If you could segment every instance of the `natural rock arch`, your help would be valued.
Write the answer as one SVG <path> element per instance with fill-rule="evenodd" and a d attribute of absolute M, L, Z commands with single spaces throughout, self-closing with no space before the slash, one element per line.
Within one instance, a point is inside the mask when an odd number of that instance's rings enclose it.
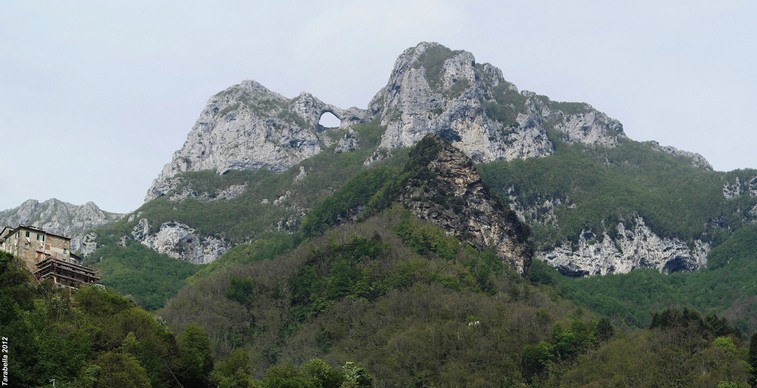
<path fill-rule="evenodd" d="M 321 127 L 326 128 L 337 128 L 341 126 L 342 119 L 337 113 L 332 110 L 325 110 L 321 112 L 321 114 L 318 123 Z"/>

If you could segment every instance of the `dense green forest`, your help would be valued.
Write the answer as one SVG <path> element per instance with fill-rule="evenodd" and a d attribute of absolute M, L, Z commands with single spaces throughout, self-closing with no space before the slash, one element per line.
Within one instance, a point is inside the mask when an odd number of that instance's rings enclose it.
<path fill-rule="evenodd" d="M 657 234 L 667 237 L 675 237 L 688 241 L 699 239 L 717 244 L 728 238 L 729 231 L 738 229 L 750 217 L 748 213 L 757 203 L 757 197 L 744 196 L 728 199 L 723 196 L 723 184 L 755 175 L 755 170 L 746 170 L 723 173 L 694 166 L 686 157 L 671 155 L 652 148 L 650 144 L 623 139 L 617 147 L 589 147 L 577 144 L 567 144 L 555 139 L 556 151 L 550 157 L 480 164 L 479 169 L 483 178 L 497 193 L 505 198 L 512 194 L 523 206 L 541 210 L 526 219 L 534 233 L 534 240 L 540 249 L 548 248 L 577 238 L 584 229 L 600 234 L 608 230 L 611 236 L 618 222 L 630 222 L 635 215 L 640 215 Z M 548 200 L 560 200 L 560 204 L 553 209 L 540 208 L 539 204 Z M 546 222 L 544 212 L 554 211 L 556 222 Z"/>
<path fill-rule="evenodd" d="M 361 165 L 379 139 L 371 137 L 355 155 L 325 152 L 280 175 L 267 172 L 234 172 L 220 176 L 206 172 L 184 174 L 184 190 L 207 194 L 235 184 L 247 184 L 244 195 L 229 201 L 201 202 L 190 198 L 176 203 L 162 197 L 147 204 L 137 213 L 151 220 L 152 228 L 167 220 L 179 220 L 239 244 L 210 265 L 193 266 L 156 253 L 136 243 L 116 244 L 119 235 L 128 234 L 136 221 L 126 219 L 98 231 L 103 245 L 88 260 L 103 272 L 103 283 L 147 308 L 157 310 L 168 332 L 181 333 L 197 326 L 206 332 L 216 369 L 206 377 L 217 384 L 260 384 L 277 387 L 276 379 L 303 381 L 299 386 L 316 386 L 313 375 L 367 381 L 379 386 L 436 385 L 627 386 L 747 386 L 754 363 L 748 349 L 757 327 L 757 253 L 757 226 L 749 222 L 748 211 L 757 204 L 755 196 L 723 197 L 723 185 L 754 175 L 752 171 L 717 172 L 692 166 L 690 160 L 655 150 L 650 144 L 624 140 L 615 148 L 593 147 L 556 142 L 555 154 L 549 157 L 477 165 L 485 184 L 507 204 L 513 196 L 521 205 L 537 207 L 546 200 L 560 200 L 551 211 L 557 222 L 545 222 L 548 214 L 527 213 L 532 242 L 538 250 L 573 242 L 584 229 L 612 235 L 614 226 L 639 215 L 660 235 L 690 242 L 701 240 L 712 244 L 707 267 L 697 272 L 665 274 L 643 269 L 629 273 L 576 279 L 566 277 L 535 259 L 525 279 L 508 270 L 491 252 L 475 250 L 393 204 L 394 195 L 419 164 L 404 151 L 367 169 Z M 284 228 L 271 228 L 278 221 L 306 208 L 303 219 Z M 263 206 L 264 201 L 288 191 L 284 207 Z M 376 135 L 382 129 L 375 124 L 361 127 L 361 133 Z M 295 180 L 302 166 L 308 173 L 305 183 Z"/>
<path fill-rule="evenodd" d="M 274 365 L 263 373 L 258 380 L 253 378 L 248 353 L 238 350 L 221 359 L 215 358 L 206 329 L 196 324 L 189 324 L 182 332 L 174 333 L 156 316 L 135 305 L 133 301 L 101 286 L 86 286 L 76 290 L 56 288 L 49 282 L 37 283 L 21 261 L 0 251 L 0 334 L 3 346 L 3 386 L 20 387 L 153 387 L 277 387 L 292 386 L 315 387 L 371 387 L 373 377 L 363 368 L 352 362 L 333 367 L 316 358 L 296 366 L 285 363 Z"/>
<path fill-rule="evenodd" d="M 548 278 L 559 273 L 536 273 L 529 280 L 514 274 L 489 252 L 478 252 L 445 235 L 439 228 L 418 220 L 401 207 L 393 207 L 361 222 L 333 228 L 277 258 L 227 268 L 197 279 L 192 287 L 184 288 L 168 307 L 158 312 L 171 327 L 180 328 L 195 321 L 207 328 L 214 350 L 221 356 L 240 348 L 248 352 L 257 375 L 270 366 L 283 362 L 298 365 L 316 356 L 335 366 L 349 358 L 367 367 L 379 385 L 506 385 L 524 383 L 534 386 L 555 385 L 571 380 L 577 385 L 604 382 L 624 386 L 707 386 L 724 382 L 746 384 L 750 371 L 747 360 L 747 342 L 742 332 L 720 316 L 670 304 L 652 310 L 632 327 L 615 324 L 611 317 L 594 313 L 585 302 L 575 303 L 560 295 L 569 294 Z M 605 362 L 612 355 L 607 374 L 592 372 L 592 378 L 581 377 L 599 353 Z M 658 344 L 664 339 L 667 350 L 658 352 Z M 677 361 L 682 357 L 689 361 L 683 365 Z M 654 312 L 666 318 L 655 320 Z"/>

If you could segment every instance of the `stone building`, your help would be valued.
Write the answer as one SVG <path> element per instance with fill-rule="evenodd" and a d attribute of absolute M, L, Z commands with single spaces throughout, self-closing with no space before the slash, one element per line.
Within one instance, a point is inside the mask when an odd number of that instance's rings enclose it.
<path fill-rule="evenodd" d="M 0 249 L 21 259 L 38 280 L 50 278 L 56 285 L 74 287 L 83 284 L 94 283 L 100 279 L 93 270 L 80 264 L 79 258 L 70 252 L 70 238 L 52 233 L 30 226 L 19 226 L 15 228 L 5 227 L 0 234 Z"/>

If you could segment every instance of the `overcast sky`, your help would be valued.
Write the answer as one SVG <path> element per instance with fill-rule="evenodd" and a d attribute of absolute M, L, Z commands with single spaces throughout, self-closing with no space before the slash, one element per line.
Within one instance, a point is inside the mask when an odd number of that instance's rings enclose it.
<path fill-rule="evenodd" d="M 522 90 L 530 90 L 559 101 L 584 101 L 622 122 L 630 139 L 655 141 L 704 155 L 718 171 L 757 167 L 757 125 L 757 2 L 749 0 L 703 1 L 434 1 L 430 0 L 336 1 L 56 1 L 4 0 L 0 2 L 0 140 L 3 166 L 0 170 L 0 210 L 16 207 L 27 199 L 45 200 L 53 197 L 79 205 L 91 200 L 107 211 L 128 212 L 139 208 L 149 185 L 183 142 L 210 96 L 248 78 L 290 98 L 306 90 L 328 104 L 366 108 L 369 100 L 386 82 L 398 54 L 421 41 L 433 41 L 472 52 L 478 62 L 489 62 L 502 70 L 506 79 Z"/>

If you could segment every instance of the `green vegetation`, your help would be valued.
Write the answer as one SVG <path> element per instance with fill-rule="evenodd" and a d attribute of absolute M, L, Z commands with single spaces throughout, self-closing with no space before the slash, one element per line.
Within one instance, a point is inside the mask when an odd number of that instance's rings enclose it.
<path fill-rule="evenodd" d="M 727 327 L 719 326 L 714 327 L 694 311 L 672 308 L 655 315 L 655 320 L 650 330 L 638 331 L 616 337 L 595 351 L 581 355 L 568 371 L 560 376 L 561 383 L 570 386 L 719 386 L 748 386 L 749 366 L 743 357 L 744 341 Z"/>
<path fill-rule="evenodd" d="M 506 126 L 515 124 L 518 114 L 524 112 L 526 108 L 526 97 L 521 94 L 516 90 L 512 89 L 512 85 L 504 81 L 498 85 L 490 87 L 493 96 L 492 100 L 481 101 L 484 107 L 486 115 L 490 118 L 501 123 Z"/>
<path fill-rule="evenodd" d="M 591 310 L 612 318 L 615 323 L 630 328 L 647 326 L 651 323 L 652 313 L 672 305 L 692 306 L 698 310 L 721 315 L 731 320 L 741 330 L 748 333 L 757 330 L 757 283 L 753 280 L 757 270 L 757 253 L 754 249 L 757 238 L 757 225 L 750 224 L 743 227 L 734 233 L 732 237 L 713 249 L 709 255 L 712 265 L 707 268 L 691 273 L 677 273 L 666 275 L 653 270 L 635 270 L 630 273 L 577 279 L 571 279 L 562 276 L 542 262 L 534 261 L 530 274 L 532 281 L 553 286 L 559 294 Z"/>
<path fill-rule="evenodd" d="M 141 306 L 151 309 L 159 308 L 184 285 L 187 278 L 197 271 L 205 274 L 227 266 L 238 260 L 256 260 L 271 258 L 296 245 L 300 238 L 289 234 L 300 229 L 299 220 L 303 212 L 342 187 L 364 169 L 362 162 L 376 149 L 384 129 L 376 122 L 353 127 L 360 137 L 360 148 L 354 152 L 336 153 L 330 148 L 282 173 L 274 173 L 264 169 L 253 171 L 232 171 L 219 175 L 211 171 L 187 172 L 180 175 L 176 193 L 191 193 L 197 197 L 215 198 L 217 192 L 236 185 L 246 185 L 246 190 L 238 197 L 228 200 L 209 201 L 190 198 L 179 201 L 168 200 L 174 193 L 148 202 L 135 212 L 136 217 L 128 217 L 95 231 L 98 235 L 98 250 L 90 255 L 87 263 L 101 270 L 103 283 L 125 294 L 131 295 Z M 217 237 L 239 246 L 230 250 L 224 258 L 206 267 L 190 265 L 156 253 L 138 244 L 119 244 L 121 237 L 130 235 L 140 219 L 148 219 L 150 231 L 155 233 L 163 223 L 178 222 L 194 228 L 200 235 Z M 377 172 L 386 174 L 404 161 L 407 156 L 400 151 Z M 301 166 L 308 174 L 302 181 L 294 182 L 300 171 Z M 243 244 L 252 241 L 252 246 Z"/>
<path fill-rule="evenodd" d="M 92 255 L 88 260 L 87 265 L 94 265 L 99 269 L 102 279 L 101 283 L 116 290 L 121 294 L 131 296 L 137 304 L 149 310 L 154 310 L 161 307 L 186 284 L 186 279 L 203 267 L 178 260 L 158 253 L 138 243 L 132 242 L 125 246 L 106 246 L 98 250 L 96 256 Z"/>
<path fill-rule="evenodd" d="M 191 288 L 186 288 L 160 313 L 172 327 L 181 330 L 188 314 L 207 329 L 217 356 L 247 354 L 255 376 L 263 376 L 263 383 L 279 376 L 306 381 L 302 371 L 310 359 L 319 358 L 334 366 L 353 360 L 366 367 L 378 385 L 500 385 L 525 383 L 534 386 L 555 385 L 564 379 L 581 384 L 619 380 L 627 385 L 635 379 L 649 385 L 654 378 L 691 384 L 728 382 L 745 383 L 748 378 L 746 342 L 728 321 L 713 314 L 702 316 L 693 310 L 651 307 L 633 326 L 618 322 L 624 330 L 616 330 L 617 315 L 596 316 L 591 309 L 576 307 L 561 296 L 588 287 L 578 282 L 597 280 L 561 278 L 554 270 L 538 267 L 531 275 L 541 279 L 535 287 L 509 270 L 494 256 L 473 249 L 444 234 L 439 228 L 415 218 L 409 212 L 396 206 L 360 222 L 329 229 L 278 258 L 239 265 L 198 278 Z M 587 289 L 585 295 L 618 295 L 618 299 L 607 304 L 624 302 L 620 295 L 646 289 L 651 284 L 642 282 L 633 290 Z M 611 373 L 586 372 L 593 362 L 602 363 Z M 656 367 L 646 376 L 634 357 Z M 690 357 L 676 370 L 675 356 Z M 638 271 L 664 279 L 675 279 L 655 272 Z M 593 307 L 583 299 L 577 298 L 579 306 Z M 670 334 L 675 333 L 690 333 L 690 338 Z M 619 364 L 599 359 L 600 354 Z M 667 348 L 657 345 L 664 338 Z"/>
<path fill-rule="evenodd" d="M 571 307 L 536 289 L 507 268 L 492 254 L 478 252 L 446 235 L 438 228 L 417 219 L 401 208 L 394 207 L 355 225 L 333 228 L 281 257 L 219 271 L 197 279 L 192 288 L 186 288 L 160 313 L 172 326 L 181 327 L 187 313 L 206 327 L 217 355 L 231 354 L 234 348 L 245 347 L 257 376 L 276 364 L 284 365 L 287 376 L 293 376 L 292 367 L 316 356 L 335 365 L 351 360 L 366 366 L 379 384 L 404 385 L 453 383 L 461 385 L 475 385 L 485 382 L 522 382 L 520 353 L 532 341 L 552 341 L 551 329 L 567 318 L 571 329 L 558 330 L 557 338 L 570 344 L 556 348 L 563 353 L 569 345 L 576 355 L 588 349 L 588 342 L 570 343 L 568 332 L 580 326 L 594 334 L 597 324 L 590 316 L 569 318 Z M 227 322 L 233 326 L 221 326 L 218 322 Z"/>
<path fill-rule="evenodd" d="M 424 67 L 426 73 L 426 77 L 432 90 L 437 91 L 441 89 L 441 75 L 443 71 L 443 67 L 446 60 L 462 52 L 459 50 L 454 51 L 441 45 L 434 45 L 429 47 L 419 56 L 418 61 L 414 64 L 414 68 Z"/>
<path fill-rule="evenodd" d="M 351 180 L 339 190 L 316 205 L 303 220 L 302 231 L 307 237 L 322 233 L 329 227 L 333 226 L 349 217 L 351 212 L 358 217 L 359 209 L 370 203 L 372 198 L 386 186 L 391 183 L 393 178 L 397 175 L 397 170 L 389 167 L 377 167 L 360 172 Z"/>
<path fill-rule="evenodd" d="M 0 252 L 0 301 L 3 306 L 0 327 L 9 344 L 9 379 L 12 386 L 44 386 L 54 378 L 58 385 L 84 387 L 121 386 L 127 380 L 135 386 L 174 386 L 177 378 L 186 386 L 192 385 L 193 377 L 181 373 L 177 368 L 179 359 L 184 356 L 183 351 L 176 347 L 173 335 L 153 316 L 111 290 L 90 286 L 74 291 L 53 288 L 52 283 L 44 282 L 38 285 L 18 260 Z"/>
<path fill-rule="evenodd" d="M 509 162 L 498 162 L 478 165 L 482 176 L 489 186 L 500 190 L 499 194 L 506 197 L 508 188 L 513 188 L 518 201 L 525 206 L 539 208 L 540 212 L 526 221 L 531 225 L 538 248 L 544 249 L 568 240 L 575 240 L 584 229 L 600 235 L 606 231 L 612 236 L 619 222 L 630 223 L 635 215 L 640 215 L 657 234 L 668 237 L 677 237 L 689 242 L 696 238 L 719 244 L 725 237 L 724 228 L 737 229 L 743 221 L 743 211 L 757 204 L 757 198 L 743 198 L 739 200 L 723 199 L 722 188 L 727 177 L 722 174 L 693 167 L 687 160 L 654 150 L 647 144 L 624 140 L 616 148 L 594 147 L 558 143 L 554 156 Z M 544 222 L 547 213 L 553 210 L 539 206 L 544 202 L 560 200 L 554 211 L 557 223 Z"/>
<path fill-rule="evenodd" d="M 86 286 L 77 290 L 59 289 L 47 281 L 37 285 L 21 261 L 0 251 L 0 329 L 9 363 L 7 381 L 10 386 L 48 386 L 53 379 L 57 386 L 68 387 L 259 387 L 293 386 L 291 377 L 304 382 L 306 387 L 342 386 L 347 387 L 371 387 L 372 377 L 364 368 L 347 361 L 341 368 L 333 369 L 322 360 L 313 359 L 296 368 L 279 364 L 264 372 L 265 378 L 259 382 L 253 379 L 249 356 L 240 349 L 216 363 L 206 329 L 192 322 L 175 336 L 156 317 L 109 289 L 99 286 Z"/>
<path fill-rule="evenodd" d="M 570 115 L 577 114 L 587 113 L 592 111 L 592 107 L 587 103 L 575 102 L 558 102 L 550 101 L 547 97 L 543 96 L 539 96 L 542 100 L 542 101 L 547 103 L 551 108 L 561 111 L 566 114 Z"/>

